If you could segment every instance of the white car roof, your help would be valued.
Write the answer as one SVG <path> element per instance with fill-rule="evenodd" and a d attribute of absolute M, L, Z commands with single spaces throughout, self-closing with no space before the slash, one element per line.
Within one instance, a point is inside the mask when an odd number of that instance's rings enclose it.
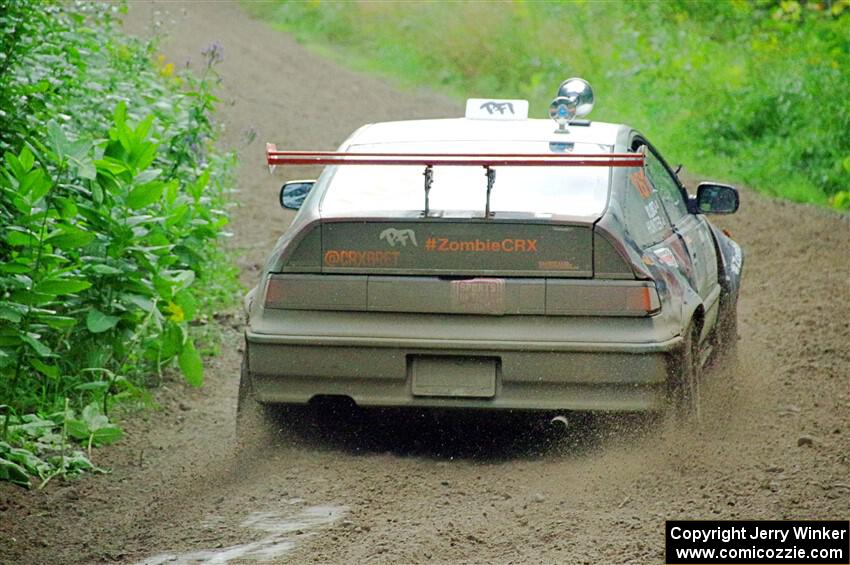
<path fill-rule="evenodd" d="M 402 121 L 368 124 L 356 131 L 341 149 L 346 150 L 355 145 L 391 144 L 396 145 L 401 143 L 414 145 L 418 142 L 430 143 L 444 141 L 486 141 L 491 142 L 532 141 L 574 143 L 587 143 L 611 146 L 614 151 L 624 151 L 632 129 L 625 125 L 591 121 L 588 125 L 569 125 L 567 134 L 555 133 L 557 126 L 551 119 L 500 120 L 488 120 L 461 118 Z"/>

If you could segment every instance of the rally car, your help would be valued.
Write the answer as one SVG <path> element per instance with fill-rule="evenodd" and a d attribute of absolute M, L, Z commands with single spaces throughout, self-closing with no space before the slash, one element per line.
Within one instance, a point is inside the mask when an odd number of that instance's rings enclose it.
<path fill-rule="evenodd" d="M 653 145 L 632 127 L 580 119 L 592 109 L 592 91 L 584 80 L 572 79 L 563 82 L 549 112 L 553 121 L 527 118 L 527 101 L 469 99 L 465 118 L 374 123 L 360 128 L 335 152 L 266 150 L 269 165 L 326 165 L 317 181 L 293 181 L 281 187 L 281 206 L 299 211 L 269 257 L 257 286 L 245 297 L 248 316 L 238 419 L 266 412 L 272 405 L 304 405 L 336 398 L 367 406 L 526 410 L 660 411 L 671 405 L 683 413 L 698 413 L 700 372 L 711 352 L 733 346 L 736 335 L 736 307 L 744 257 L 738 244 L 708 222 L 704 214 L 736 212 L 739 193 L 727 184 L 702 183 L 692 197 Z"/>

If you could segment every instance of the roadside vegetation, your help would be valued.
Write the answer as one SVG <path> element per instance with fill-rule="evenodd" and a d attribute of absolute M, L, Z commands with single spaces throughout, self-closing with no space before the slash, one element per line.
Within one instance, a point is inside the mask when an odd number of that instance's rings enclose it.
<path fill-rule="evenodd" d="M 100 470 L 91 462 L 92 447 L 120 440 L 123 430 L 112 420 L 115 403 L 146 400 L 146 387 L 157 382 L 166 371 L 179 371 L 192 386 L 204 382 L 200 351 L 214 344 L 214 335 L 196 322 L 233 301 L 237 273 L 218 244 L 228 220 L 226 194 L 233 181 L 235 156 L 215 149 L 216 128 L 210 118 L 215 103 L 216 65 L 222 55 L 220 46 L 212 45 L 203 54 L 205 66 L 199 75 L 182 72 L 156 52 L 156 43 L 131 39 L 120 32 L 117 8 L 110 4 L 0 0 L 0 299 L 0 478 L 25 486 L 42 485 L 54 477 Z"/>
<path fill-rule="evenodd" d="M 249 11 L 318 46 L 364 69 L 387 73 L 411 84 L 442 88 L 460 97 L 520 97 L 530 99 L 532 115 L 543 118 L 560 80 L 579 75 L 593 84 L 597 98 L 593 119 L 628 123 L 645 132 L 664 153 L 693 172 L 743 182 L 764 192 L 788 199 L 850 209 L 850 22 L 850 0 L 771 0 L 712 2 L 669 0 L 662 2 L 467 2 L 448 5 L 440 2 L 278 2 L 245 5 Z"/>

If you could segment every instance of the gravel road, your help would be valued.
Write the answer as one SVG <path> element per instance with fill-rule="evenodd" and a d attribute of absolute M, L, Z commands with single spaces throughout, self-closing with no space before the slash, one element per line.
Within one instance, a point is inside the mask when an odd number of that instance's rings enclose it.
<path fill-rule="evenodd" d="M 224 314 L 216 320 L 226 334 L 220 355 L 209 361 L 206 386 L 198 392 L 173 379 L 155 394 L 161 408 L 129 416 L 125 442 L 96 452 L 96 462 L 112 469 L 112 474 L 50 484 L 43 492 L 29 492 L 0 483 L 0 563 L 231 563 L 263 561 L 278 563 L 662 563 L 665 518 L 848 518 L 850 511 L 850 228 L 849 218 L 825 210 L 773 200 L 744 189 L 740 214 L 717 221 L 739 240 L 748 254 L 740 308 L 740 361 L 736 367 L 715 368 L 709 375 L 705 423 L 689 428 L 662 422 L 602 419 L 557 432 L 531 422 L 492 418 L 443 418 L 391 412 L 355 421 L 327 416 L 302 430 L 301 441 L 276 446 L 248 461 L 235 457 L 233 432 L 241 338 L 238 314 Z M 170 62 L 198 66 L 202 49 L 215 40 L 223 46 L 221 119 L 226 127 L 223 143 L 240 149 L 242 161 L 233 227 L 244 283 L 252 283 L 268 250 L 292 218 L 275 204 L 282 172 L 271 178 L 263 164 L 263 143 L 268 140 L 286 148 L 332 149 L 362 123 L 392 119 L 461 115 L 460 103 L 429 92 L 399 89 L 383 79 L 357 74 L 300 47 L 292 38 L 248 17 L 237 5 L 222 3 L 130 2 L 127 30 L 145 36 L 159 20 L 167 36 L 161 48 Z M 257 140 L 244 145 L 253 130 Z"/>

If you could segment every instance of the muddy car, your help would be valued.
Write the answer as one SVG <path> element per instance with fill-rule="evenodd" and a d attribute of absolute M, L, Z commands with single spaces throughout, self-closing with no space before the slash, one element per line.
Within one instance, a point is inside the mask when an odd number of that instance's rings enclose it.
<path fill-rule="evenodd" d="M 549 112 L 554 121 L 528 118 L 526 100 L 469 100 L 465 118 L 368 124 L 357 131 L 335 152 L 281 151 L 269 144 L 266 154 L 270 165 L 325 165 L 317 181 L 290 181 L 280 191 L 281 206 L 299 211 L 269 257 L 257 286 L 246 297 L 248 320 L 239 403 L 240 418 L 273 405 L 302 405 L 339 398 L 363 406 L 522 410 L 659 411 L 673 405 L 683 413 L 698 412 L 701 369 L 713 351 L 732 347 L 736 338 L 736 306 L 743 262 L 741 247 L 709 223 L 704 214 L 736 212 L 738 191 L 723 184 L 702 183 L 692 197 L 653 145 L 632 127 L 581 119 L 592 109 L 592 92 L 586 82 L 572 78 L 562 84 Z"/>

